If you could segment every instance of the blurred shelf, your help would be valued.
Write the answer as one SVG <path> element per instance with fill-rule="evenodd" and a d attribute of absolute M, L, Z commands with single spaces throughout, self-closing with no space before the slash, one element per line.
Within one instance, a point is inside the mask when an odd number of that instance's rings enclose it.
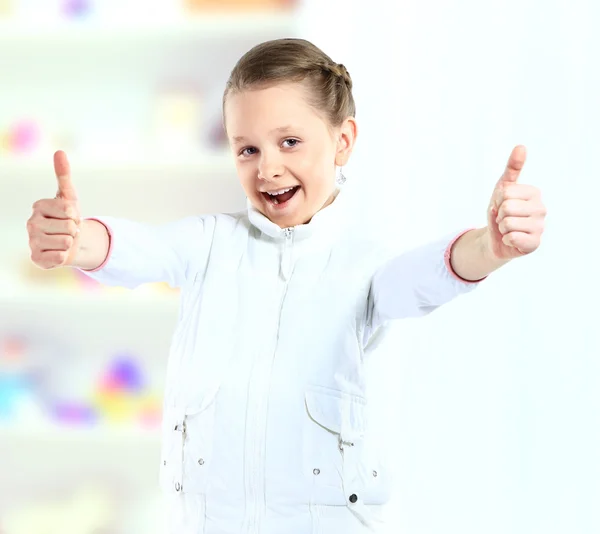
<path fill-rule="evenodd" d="M 128 444 L 142 446 L 160 446 L 161 438 L 160 429 L 148 429 L 132 426 L 100 425 L 87 428 L 81 427 L 72 427 L 53 425 L 22 426 L 13 424 L 0 423 L 0 444 L 13 446 L 21 442 L 41 444 L 50 444 L 78 446 L 84 444 L 95 446 L 114 446 L 121 447 Z"/>
<path fill-rule="evenodd" d="M 123 23 L 115 21 L 106 22 L 91 20 L 70 21 L 53 23 L 25 23 L 18 20 L 8 19 L 0 20 L 0 47 L 10 45 L 40 43 L 77 45 L 121 41 L 133 42 L 138 46 L 153 41 L 164 41 L 193 42 L 218 39 L 227 39 L 291 31 L 295 25 L 293 11 L 283 9 L 279 11 L 262 11 L 210 12 L 186 17 L 182 20 L 155 20 L 148 22 L 130 17 Z"/>
<path fill-rule="evenodd" d="M 192 158 L 184 159 L 165 159 L 167 158 L 105 161 L 69 156 L 73 176 L 99 175 L 120 180 L 129 177 L 158 178 L 183 176 L 200 177 L 208 179 L 215 178 L 223 179 L 223 175 L 233 176 L 237 181 L 234 159 L 230 151 L 224 150 Z M 52 154 L 47 158 L 5 157 L 0 159 L 0 180 L 14 176 L 38 176 L 46 180 L 53 171 Z"/>
<path fill-rule="evenodd" d="M 129 314 L 133 308 L 136 314 L 140 312 L 149 313 L 160 312 L 161 315 L 168 315 L 176 317 L 180 301 L 178 292 L 161 292 L 154 290 L 146 290 L 142 287 L 135 290 L 108 290 L 104 289 L 85 291 L 31 284 L 27 286 L 6 284 L 0 286 L 0 307 L 6 307 L 15 313 L 20 310 L 25 309 L 37 308 L 41 309 L 45 306 L 54 313 L 59 313 L 66 308 L 79 312 L 83 312 L 87 310 L 108 311 L 113 315 Z"/>

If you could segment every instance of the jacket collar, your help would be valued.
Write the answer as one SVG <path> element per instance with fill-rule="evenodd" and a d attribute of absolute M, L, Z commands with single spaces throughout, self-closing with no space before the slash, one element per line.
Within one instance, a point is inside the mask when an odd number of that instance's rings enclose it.
<path fill-rule="evenodd" d="M 347 193 L 340 187 L 336 187 L 337 194 L 332 203 L 315 214 L 310 222 L 293 227 L 294 233 L 294 239 L 304 239 L 312 236 L 321 235 L 326 235 L 331 236 L 341 229 L 343 225 L 348 212 L 348 202 Z M 256 209 L 249 200 L 247 200 L 248 216 L 251 224 L 265 234 L 273 238 L 284 238 L 286 230 L 281 228 Z"/>

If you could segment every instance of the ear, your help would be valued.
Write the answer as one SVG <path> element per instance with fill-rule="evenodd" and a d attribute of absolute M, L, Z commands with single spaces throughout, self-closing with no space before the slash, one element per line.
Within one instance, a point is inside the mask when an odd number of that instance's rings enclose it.
<path fill-rule="evenodd" d="M 337 130 L 337 141 L 335 161 L 336 166 L 343 167 L 347 162 L 352 152 L 358 133 L 356 120 L 352 117 L 348 117 Z"/>

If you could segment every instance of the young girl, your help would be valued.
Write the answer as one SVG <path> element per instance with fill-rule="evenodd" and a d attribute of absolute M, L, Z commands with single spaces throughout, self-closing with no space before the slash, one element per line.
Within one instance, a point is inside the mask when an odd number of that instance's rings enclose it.
<path fill-rule="evenodd" d="M 475 287 L 487 275 L 511 259 L 534 251 L 540 243 L 545 213 L 538 189 L 515 183 L 525 159 L 523 146 L 515 148 L 491 198 L 487 228 L 463 231 L 404 254 L 394 254 L 395 243 L 381 243 L 361 225 L 360 210 L 341 189 L 345 179 L 340 171 L 352 153 L 357 134 L 351 79 L 346 69 L 306 40 L 284 39 L 262 43 L 245 54 L 233 69 L 223 97 L 224 123 L 248 206 L 242 213 L 196 216 L 156 227 L 111 217 L 81 219 L 66 157 L 61 151 L 54 156 L 59 189 L 56 198 L 36 202 L 28 226 L 33 261 L 42 268 L 73 265 L 104 284 L 133 288 L 143 283 L 163 281 L 181 289 L 181 309 L 168 360 L 160 482 L 169 502 L 169 532 L 180 534 L 356 534 L 381 528 L 381 508 L 390 498 L 390 472 L 378 444 L 384 440 L 370 424 L 365 366 L 390 320 L 423 315 Z"/>

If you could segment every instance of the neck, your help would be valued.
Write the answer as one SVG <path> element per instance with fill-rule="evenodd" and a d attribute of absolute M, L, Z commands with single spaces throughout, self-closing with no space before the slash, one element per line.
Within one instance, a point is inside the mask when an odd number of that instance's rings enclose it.
<path fill-rule="evenodd" d="M 317 212 L 317 213 L 331 204 L 332 204 L 335 199 L 339 193 L 339 189 L 337 188 L 336 187 L 330 196 L 326 201 L 322 207 Z M 313 215 L 311 218 L 304 222 L 304 224 L 308 224 L 312 219 Z"/>

